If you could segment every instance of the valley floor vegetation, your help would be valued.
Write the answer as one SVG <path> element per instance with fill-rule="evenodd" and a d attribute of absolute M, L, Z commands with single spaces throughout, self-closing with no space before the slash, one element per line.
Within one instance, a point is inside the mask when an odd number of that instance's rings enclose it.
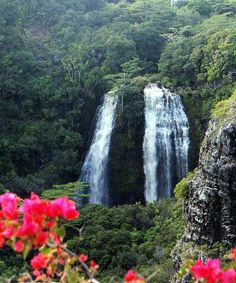
<path fill-rule="evenodd" d="M 67 242 L 67 248 L 77 254 L 84 254 L 99 264 L 99 272 L 96 278 L 102 282 L 109 282 L 112 277 L 115 282 L 120 280 L 128 270 L 133 269 L 147 278 L 152 275 L 149 282 L 167 282 L 171 275 L 173 275 L 172 262 L 170 257 L 170 253 L 176 242 L 181 236 L 183 231 L 182 208 L 182 204 L 180 201 L 168 200 L 163 200 L 156 204 L 151 204 L 145 207 L 140 204 L 130 205 L 126 205 L 111 209 L 98 205 L 88 205 L 80 210 L 80 217 L 71 221 L 62 221 L 61 224 L 64 228 L 54 231 L 64 238 L 64 229 L 66 233 L 65 241 Z M 16 277 L 23 272 L 30 272 L 29 259 L 25 263 L 20 253 L 16 256 L 9 247 L 0 250 L 1 261 L 0 262 L 1 276 L 2 280 L 6 278 Z M 17 244 L 13 244 L 13 249 L 24 248 Z M 27 249 L 28 259 L 33 256 Z M 46 241 L 49 237 L 40 237 Z M 51 252 L 45 248 L 45 254 Z M 72 216 L 67 219 L 73 219 Z M 25 258 L 27 254 L 23 253 Z"/>

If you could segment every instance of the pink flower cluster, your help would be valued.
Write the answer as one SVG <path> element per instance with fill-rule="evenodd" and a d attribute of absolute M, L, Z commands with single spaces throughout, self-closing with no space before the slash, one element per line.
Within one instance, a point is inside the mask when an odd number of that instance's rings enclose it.
<path fill-rule="evenodd" d="M 0 212 L 0 248 L 4 245 L 7 240 L 14 239 L 14 249 L 20 253 L 24 248 L 24 245 L 29 243 L 28 239 L 31 238 L 33 240 L 32 245 L 35 249 L 46 243 L 47 240 L 51 237 L 59 241 L 59 238 L 53 230 L 57 223 L 58 218 L 63 218 L 67 220 L 71 220 L 77 218 L 80 213 L 76 210 L 75 203 L 66 197 L 62 197 L 52 201 L 41 200 L 37 194 L 32 193 L 30 199 L 25 199 L 22 204 L 19 197 L 12 193 L 8 192 L 0 196 L 0 203 L 1 207 Z M 22 219 L 18 218 L 22 214 Z"/>
<path fill-rule="evenodd" d="M 93 273 L 96 273 L 99 268 L 99 265 L 93 260 L 91 260 L 90 263 L 90 268 Z M 84 263 L 88 260 L 88 256 L 84 254 L 81 254 L 79 257 L 79 261 Z"/>
<path fill-rule="evenodd" d="M 34 276 L 40 276 L 40 270 L 47 267 L 47 273 L 49 276 L 52 272 L 50 269 L 50 263 L 55 260 L 54 253 L 57 254 L 57 260 L 61 261 L 62 259 L 60 255 L 62 252 L 59 246 L 62 242 L 63 238 L 60 234 L 58 228 L 58 221 L 61 217 L 67 220 L 72 220 L 79 217 L 79 213 L 76 209 L 75 203 L 66 197 L 62 197 L 52 201 L 46 200 L 41 200 L 38 195 L 32 193 L 30 199 L 26 199 L 23 201 L 15 194 L 8 192 L 0 196 L 0 248 L 6 244 L 11 246 L 16 252 L 22 252 L 26 256 L 31 249 L 38 249 L 44 246 L 47 242 L 53 243 L 56 248 L 51 254 L 47 256 L 40 253 L 31 260 L 31 265 L 34 269 Z"/>
<path fill-rule="evenodd" d="M 33 258 L 30 263 L 34 271 L 33 273 L 40 282 L 47 282 L 47 278 L 48 279 L 55 274 L 60 278 L 61 277 L 63 273 L 61 269 L 57 270 L 57 267 L 63 266 L 67 265 L 65 264 L 73 259 L 69 256 L 69 254 L 64 253 L 60 248 L 56 248 L 54 252 L 47 255 L 40 253 Z M 92 274 L 96 274 L 96 273 L 99 268 L 99 266 L 94 260 L 90 260 L 88 268 L 91 273 Z M 88 260 L 88 256 L 83 254 L 82 254 L 78 257 L 80 262 L 84 263 Z"/>
<path fill-rule="evenodd" d="M 139 277 L 136 272 L 132 271 L 134 270 L 129 270 L 126 274 L 124 278 L 124 282 L 127 283 L 144 283 L 145 281 L 146 280 L 142 277 Z"/>
<path fill-rule="evenodd" d="M 190 268 L 190 272 L 192 273 L 193 277 L 193 278 L 197 280 L 197 282 L 202 282 L 202 280 L 207 283 L 235 283 L 236 281 L 236 271 L 232 268 L 229 269 L 225 271 L 221 268 L 221 264 L 219 259 L 208 259 L 205 264 L 200 260 L 197 260 L 195 264 Z"/>
<path fill-rule="evenodd" d="M 53 272 L 51 266 L 51 262 L 52 264 L 55 260 L 54 256 L 52 255 L 48 255 L 48 256 L 41 253 L 40 253 L 34 257 L 30 262 L 31 265 L 34 270 L 33 274 L 35 275 L 37 279 L 42 279 L 43 277 L 45 278 L 44 274 L 40 271 L 42 270 L 46 270 L 46 272 L 47 276 L 51 276 Z"/>

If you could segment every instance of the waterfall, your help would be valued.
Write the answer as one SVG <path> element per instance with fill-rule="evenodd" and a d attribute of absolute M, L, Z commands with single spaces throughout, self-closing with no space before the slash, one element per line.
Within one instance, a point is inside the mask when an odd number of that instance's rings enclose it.
<path fill-rule="evenodd" d="M 174 6 L 178 0 L 171 0 L 171 6 Z"/>
<path fill-rule="evenodd" d="M 171 196 L 174 185 L 187 174 L 188 170 L 189 127 L 188 120 L 183 108 L 180 97 L 177 95 L 164 88 L 160 88 L 155 84 L 150 84 L 144 89 L 145 109 L 145 132 L 143 144 L 144 165 L 145 183 L 145 198 L 147 202 L 153 202 L 160 198 Z"/>
<path fill-rule="evenodd" d="M 96 125 L 94 133 L 90 147 L 85 159 L 84 163 L 82 167 L 82 172 L 80 177 L 80 181 L 87 182 L 89 185 L 90 191 L 89 202 L 94 203 L 108 205 L 109 200 L 108 195 L 107 172 L 107 168 L 109 152 L 110 148 L 111 134 L 114 127 L 115 117 L 115 112 L 118 99 L 118 96 L 113 93 L 115 92 L 110 92 L 104 96 L 103 104 L 102 105 L 97 113 Z"/>

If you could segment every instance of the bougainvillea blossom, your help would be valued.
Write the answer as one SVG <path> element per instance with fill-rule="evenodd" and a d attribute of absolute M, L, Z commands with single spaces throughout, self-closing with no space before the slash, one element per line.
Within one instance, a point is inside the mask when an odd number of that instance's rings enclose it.
<path fill-rule="evenodd" d="M 51 276 L 57 270 L 56 265 L 65 265 L 69 259 L 69 255 L 64 253 L 62 249 L 63 244 L 62 242 L 64 237 L 58 225 L 59 219 L 73 220 L 80 216 L 76 208 L 76 204 L 65 196 L 52 201 L 40 199 L 38 195 L 34 193 L 31 193 L 31 197 L 23 201 L 15 194 L 8 192 L 0 196 L 0 247 L 2 247 L 6 244 L 11 246 L 16 252 L 22 252 L 25 258 L 31 249 L 37 250 L 41 250 L 46 248 L 48 255 L 40 253 L 33 257 L 30 263 L 33 269 L 33 274 L 38 278 L 46 280 L 47 276 Z M 82 255 L 82 258 L 85 262 L 87 256 Z"/>
<path fill-rule="evenodd" d="M 217 283 L 235 283 L 236 281 L 236 272 L 235 270 L 231 268 L 225 271 L 221 268 L 221 264 L 219 259 L 208 259 L 205 264 L 202 260 L 197 260 L 195 264 L 190 268 L 190 272 L 192 273 L 193 277 L 193 278 L 197 280 L 196 282 Z"/>
<path fill-rule="evenodd" d="M 124 281 L 128 283 L 133 282 L 145 282 L 145 279 L 143 277 L 139 277 L 135 271 L 131 270 L 129 270 L 124 277 Z"/>

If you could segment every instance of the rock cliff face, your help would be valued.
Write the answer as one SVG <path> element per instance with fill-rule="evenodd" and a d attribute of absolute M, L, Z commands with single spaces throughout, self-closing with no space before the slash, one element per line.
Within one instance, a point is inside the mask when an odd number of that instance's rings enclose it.
<path fill-rule="evenodd" d="M 174 263 L 176 273 L 187 258 L 205 258 L 211 256 L 220 256 L 220 251 L 214 250 L 214 255 L 209 254 L 212 246 L 216 245 L 228 248 L 236 245 L 236 91 L 229 99 L 218 103 L 213 113 L 213 118 L 210 122 L 201 148 L 198 167 L 193 178 L 189 183 L 189 189 L 184 203 L 185 229 L 184 235 L 173 251 L 172 255 Z M 191 276 L 186 276 L 181 279 L 173 278 L 171 282 L 190 282 Z"/>
<path fill-rule="evenodd" d="M 236 123 L 231 121 L 222 126 L 218 129 L 219 126 L 217 121 L 214 120 L 210 122 L 201 150 L 198 170 L 189 185 L 189 191 L 185 203 L 186 230 L 184 237 L 186 241 L 192 241 L 198 244 L 212 244 L 218 241 L 229 245 L 236 244 Z"/>

